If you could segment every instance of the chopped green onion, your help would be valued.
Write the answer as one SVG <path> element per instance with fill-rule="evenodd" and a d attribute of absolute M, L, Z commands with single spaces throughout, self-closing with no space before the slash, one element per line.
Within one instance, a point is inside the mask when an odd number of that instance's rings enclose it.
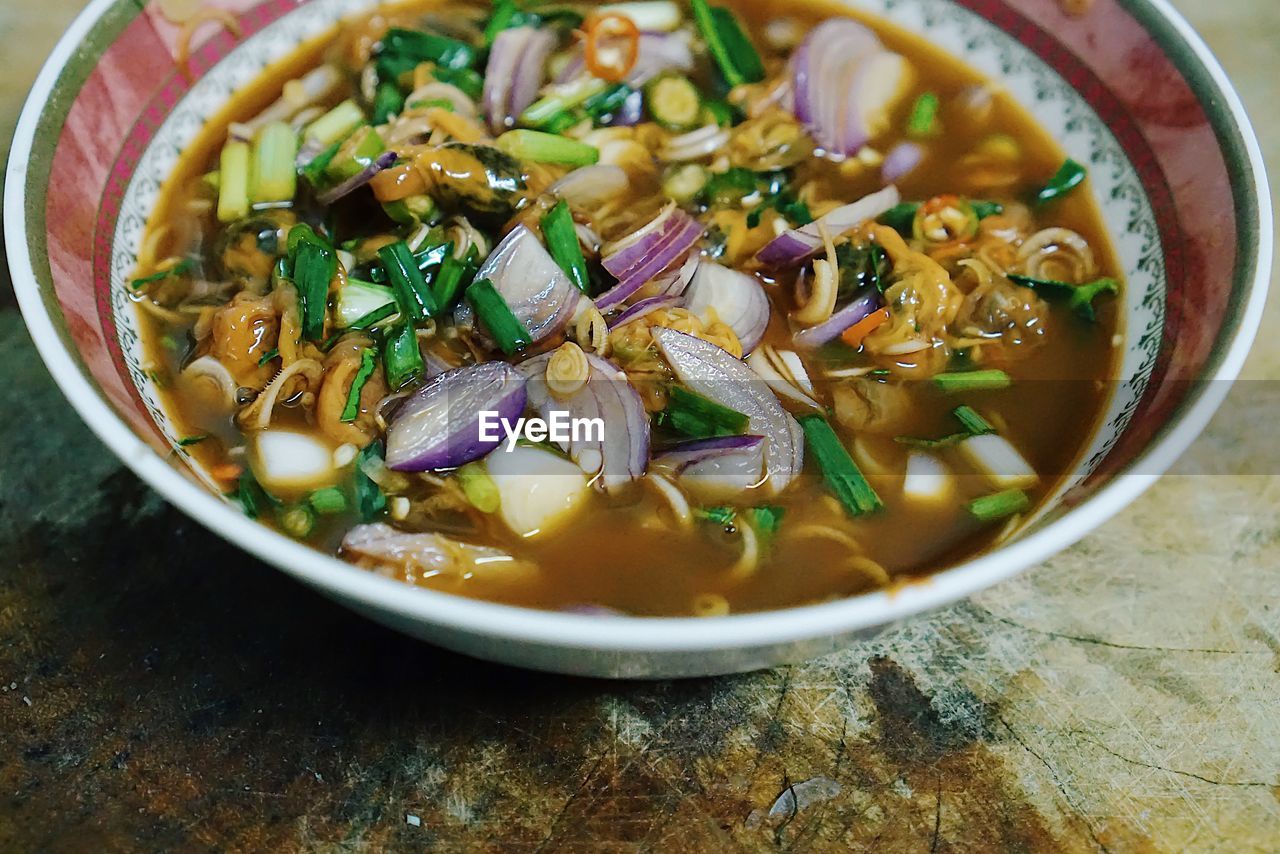
<path fill-rule="evenodd" d="M 599 161 L 599 149 L 570 138 L 544 132 L 526 129 L 517 129 L 501 134 L 494 143 L 498 148 L 522 160 L 571 166 L 582 166 L 594 164 Z"/>
<path fill-rule="evenodd" d="M 699 125 L 703 105 L 699 91 L 687 78 L 675 73 L 666 73 L 654 78 L 645 87 L 645 103 L 653 120 L 666 129 L 679 132 L 691 130 Z"/>
<path fill-rule="evenodd" d="M 415 330 L 411 323 L 405 322 L 400 324 L 391 332 L 387 334 L 383 350 L 384 370 L 389 387 L 393 390 L 397 390 L 421 376 L 425 369 Z"/>
<path fill-rule="evenodd" d="M 258 364 L 259 367 L 265 366 L 267 363 L 280 356 L 278 348 L 273 348 L 268 351 L 259 359 Z"/>
<path fill-rule="evenodd" d="M 617 83 L 602 91 L 587 98 L 582 105 L 583 111 L 594 120 L 600 121 L 611 115 L 621 108 L 635 90 L 623 83 Z"/>
<path fill-rule="evenodd" d="M 1069 157 L 1045 186 L 1036 193 L 1035 200 L 1038 205 L 1043 205 L 1062 197 L 1083 182 L 1087 176 L 1086 168 Z"/>
<path fill-rule="evenodd" d="M 674 386 L 670 389 L 664 419 L 673 429 L 686 435 L 699 438 L 726 435 L 739 435 L 745 433 L 748 426 L 748 416 L 679 386 Z"/>
<path fill-rule="evenodd" d="M 338 290 L 335 302 L 335 322 L 338 327 L 346 329 L 353 328 L 356 322 L 367 317 L 373 312 L 389 309 L 380 319 L 390 316 L 396 312 L 396 301 L 395 294 L 390 288 L 348 277 L 346 283 Z"/>
<path fill-rule="evenodd" d="M 970 438 L 972 434 L 966 431 L 952 434 L 935 439 L 907 436 L 894 436 L 894 442 L 910 447 L 922 449 L 937 449 L 953 447 L 963 440 Z"/>
<path fill-rule="evenodd" d="M 311 340 L 318 340 L 322 337 L 327 308 L 327 298 L 329 285 L 336 272 L 337 260 L 334 252 L 327 242 L 322 240 L 308 225 L 300 224 L 289 230 L 288 249 L 292 260 L 293 280 L 297 286 L 302 316 L 303 336 Z"/>
<path fill-rule="evenodd" d="M 177 441 L 177 445 L 181 447 L 187 447 L 192 446 L 204 441 L 209 438 L 208 435 L 201 434 L 182 438 Z"/>
<path fill-rule="evenodd" d="M 475 50 L 465 42 L 434 34 L 393 27 L 383 36 L 382 47 L 385 52 L 396 57 L 411 59 L 417 62 L 432 62 L 443 68 L 457 70 L 467 68 L 474 64 L 476 57 Z"/>
<path fill-rule="evenodd" d="M 438 311 L 438 305 L 408 246 L 402 240 L 379 249 L 378 254 L 381 259 L 402 314 L 414 322 L 423 322 Z"/>
<path fill-rule="evenodd" d="M 300 539 L 305 539 L 313 532 L 316 520 L 314 511 L 308 506 L 304 504 L 300 504 L 288 508 L 279 514 L 278 519 L 281 528 L 291 536 Z"/>
<path fill-rule="evenodd" d="M 469 262 L 458 259 L 453 253 L 453 244 L 448 242 L 433 285 L 433 293 L 439 306 L 443 309 L 452 305 L 455 301 L 465 279 L 474 273 L 474 269 Z"/>
<path fill-rule="evenodd" d="M 740 112 L 733 106 L 725 101 L 717 99 L 704 99 L 702 103 L 704 122 L 709 121 L 723 128 L 729 128 L 736 124 L 741 118 Z"/>
<path fill-rule="evenodd" d="M 187 275 L 193 270 L 195 263 L 193 259 L 187 258 L 167 269 L 142 277 L 133 279 L 130 283 L 130 288 L 136 291 L 150 284 L 170 277 Z"/>
<path fill-rule="evenodd" d="M 982 435 L 996 432 L 994 427 L 974 409 L 967 405 L 962 405 L 953 410 L 952 414 L 961 424 L 970 435 Z"/>
<path fill-rule="evenodd" d="M 383 125 L 403 110 L 405 97 L 396 83 L 391 81 L 383 81 L 378 84 L 374 97 L 372 122 L 376 125 Z"/>
<path fill-rule="evenodd" d="M 974 517 L 981 521 L 994 521 L 1023 511 L 1030 506 L 1030 500 L 1026 493 L 1018 489 L 1012 489 L 979 498 L 968 503 L 967 508 Z"/>
<path fill-rule="evenodd" d="M 343 181 L 358 175 L 386 150 L 380 134 L 373 127 L 366 125 L 357 130 L 341 144 L 339 149 L 325 169 L 325 176 L 334 181 Z"/>
<path fill-rule="evenodd" d="M 746 83 L 758 82 L 764 79 L 765 73 L 761 59 L 732 12 L 728 8 L 710 6 L 705 0 L 691 0 L 693 16 L 698 28 L 724 79 L 730 88 Z"/>
<path fill-rule="evenodd" d="M 318 187 L 323 183 L 325 175 L 342 145 L 341 141 L 335 141 L 299 169 L 301 173 L 313 187 Z"/>
<path fill-rule="evenodd" d="M 254 205 L 273 205 L 292 201 L 296 192 L 297 174 L 294 167 L 298 149 L 297 135 L 290 126 L 282 122 L 271 122 L 259 131 L 253 144 L 251 173 L 253 177 L 251 193 L 251 199 Z"/>
<path fill-rule="evenodd" d="M 340 421 L 349 423 L 355 421 L 360 411 L 361 394 L 368 380 L 372 375 L 376 367 L 377 352 L 371 348 L 365 348 L 362 352 L 360 365 L 349 389 L 346 402 L 340 416 Z"/>
<path fill-rule="evenodd" d="M 699 508 L 694 512 L 699 516 L 727 528 L 731 527 L 735 524 L 737 513 L 735 508 L 724 506 L 716 506 L 718 507 Z"/>
<path fill-rule="evenodd" d="M 219 172 L 220 176 L 217 210 L 218 222 L 227 223 L 242 219 L 248 215 L 250 208 L 249 194 L 250 162 L 251 149 L 248 143 L 236 141 L 229 141 L 223 146 L 220 156 Z"/>
<path fill-rule="evenodd" d="M 935 384 L 943 391 L 949 393 L 982 390 L 998 390 L 1011 386 L 1012 380 L 1008 374 L 1002 370 L 991 369 L 986 370 L 939 373 L 933 377 Z"/>
<path fill-rule="evenodd" d="M 938 114 L 940 106 L 940 100 L 935 92 L 925 92 L 918 97 L 914 104 L 907 123 L 907 135 L 914 137 L 925 137 L 934 135 L 938 129 Z"/>
<path fill-rule="evenodd" d="M 496 485 L 481 462 L 476 461 L 461 466 L 456 473 L 461 489 L 468 501 L 477 509 L 486 513 L 492 513 L 498 510 L 500 503 L 500 494 Z"/>
<path fill-rule="evenodd" d="M 494 4 L 494 9 L 483 31 L 485 47 L 491 47 L 498 34 L 504 30 L 511 28 L 518 27 L 530 22 L 527 14 L 523 12 L 513 0 L 498 0 Z"/>
<path fill-rule="evenodd" d="M 759 184 L 756 174 L 742 167 L 731 167 L 724 172 L 711 174 L 704 187 L 704 195 L 709 204 L 727 206 L 738 205 L 742 199 L 759 189 Z"/>
<path fill-rule="evenodd" d="M 364 114 L 355 101 L 349 99 L 339 104 L 306 127 L 304 136 L 323 145 L 329 145 L 340 142 L 351 134 L 360 125 L 366 120 Z"/>
<path fill-rule="evenodd" d="M 664 194 L 680 204 L 687 204 L 692 202 L 703 192 L 708 180 L 708 171 L 702 166 L 697 164 L 689 163 L 674 165 L 668 168 L 663 178 L 662 187 Z"/>
<path fill-rule="evenodd" d="M 1104 293 L 1116 294 L 1119 290 L 1119 282 L 1112 278 L 1102 278 L 1086 284 L 1076 285 L 1060 281 L 1035 278 L 1017 274 L 1009 274 L 1008 278 L 1016 283 L 1031 287 L 1049 296 L 1068 295 L 1068 306 L 1084 319 L 1091 322 L 1096 320 L 1096 313 L 1093 302 L 1098 296 Z"/>
<path fill-rule="evenodd" d="M 398 308 L 394 300 L 357 318 L 346 326 L 347 331 L 367 330 L 376 324 L 397 314 Z"/>
<path fill-rule="evenodd" d="M 590 97 L 606 90 L 610 86 L 607 82 L 593 76 L 587 75 L 566 84 L 552 87 L 550 93 L 526 108 L 519 118 L 520 123 L 534 127 L 541 127 L 559 115 L 580 105 Z"/>
<path fill-rule="evenodd" d="M 386 507 L 386 496 L 365 470 L 365 466 L 376 462 L 380 464 L 383 458 L 383 449 L 381 441 L 374 441 L 361 450 L 357 456 L 354 478 L 354 488 L 356 508 L 362 522 L 373 521 Z"/>
<path fill-rule="evenodd" d="M 389 202 L 382 203 L 383 209 L 391 219 L 402 224 L 414 225 L 422 223 L 430 223 L 439 219 L 440 209 L 432 197 L 425 194 L 420 194 Z"/>
<path fill-rule="evenodd" d="M 988 217 L 1001 214 L 1004 210 L 1004 206 L 998 202 L 981 200 L 971 200 L 971 206 L 978 219 L 982 220 Z"/>
<path fill-rule="evenodd" d="M 503 352 L 509 356 L 533 341 L 525 325 L 514 315 L 504 299 L 489 279 L 481 279 L 472 283 L 465 294 L 485 327 Z"/>
<path fill-rule="evenodd" d="M 816 459 L 828 487 L 850 515 L 857 516 L 883 509 L 882 501 L 858 468 L 828 422 L 821 415 L 808 415 L 800 419 L 808 447 Z"/>
<path fill-rule="evenodd" d="M 541 127 L 546 133 L 561 134 L 590 118 L 581 110 L 560 112 L 548 120 Z"/>
<path fill-rule="evenodd" d="M 567 202 L 561 200 L 544 215 L 541 222 L 542 232 L 548 249 L 553 258 L 566 273 L 577 288 L 584 293 L 588 293 L 590 287 L 587 266 Z"/>
<path fill-rule="evenodd" d="M 428 98 L 414 101 L 406 105 L 410 108 L 417 109 L 437 108 L 445 110 L 448 112 L 454 112 L 455 110 L 453 102 L 444 98 Z"/>
<path fill-rule="evenodd" d="M 479 100 L 482 94 L 484 78 L 472 68 L 453 69 L 438 67 L 432 73 L 436 80 L 455 86 L 470 98 L 474 100 Z"/>
<path fill-rule="evenodd" d="M 768 540 L 779 530 L 785 512 L 785 508 L 774 506 L 760 506 L 751 509 L 751 514 L 754 526 L 763 539 Z"/>
<path fill-rule="evenodd" d="M 920 202 L 901 202 L 879 216 L 876 221 L 891 228 L 904 236 L 910 238 L 912 234 L 915 217 L 921 206 Z"/>
<path fill-rule="evenodd" d="M 250 470 L 246 468 L 240 475 L 235 492 L 229 493 L 228 497 L 236 499 L 240 504 L 246 516 L 252 519 L 258 518 L 263 503 L 276 508 L 281 506 L 280 500 L 266 491 L 257 481 Z"/>
<path fill-rule="evenodd" d="M 311 492 L 307 499 L 308 503 L 315 512 L 324 515 L 338 514 L 347 508 L 347 500 L 343 491 L 336 487 L 326 487 Z"/>

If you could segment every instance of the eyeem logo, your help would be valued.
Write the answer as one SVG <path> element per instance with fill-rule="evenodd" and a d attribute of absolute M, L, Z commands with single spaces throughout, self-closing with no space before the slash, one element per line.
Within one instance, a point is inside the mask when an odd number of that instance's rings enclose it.
<path fill-rule="evenodd" d="M 549 419 L 519 417 L 513 422 L 495 411 L 481 410 L 479 422 L 479 440 L 486 442 L 502 441 L 505 437 L 507 451 L 513 449 L 521 437 L 533 442 L 551 441 L 561 444 L 604 441 L 605 426 L 602 418 L 572 417 L 565 411 L 553 410 Z"/>

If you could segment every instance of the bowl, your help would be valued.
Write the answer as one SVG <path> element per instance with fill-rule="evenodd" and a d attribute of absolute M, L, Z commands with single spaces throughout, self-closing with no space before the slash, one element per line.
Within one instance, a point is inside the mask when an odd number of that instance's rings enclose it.
<path fill-rule="evenodd" d="M 1048 508 L 1002 546 L 905 587 L 822 604 L 717 618 L 638 618 L 545 612 L 476 601 L 404 585 L 351 566 L 258 525 L 217 494 L 180 447 L 143 363 L 136 318 L 125 291 L 149 214 L 180 153 L 231 98 L 275 60 L 373 2 L 369 0 L 223 0 L 203 4 L 224 14 L 196 28 L 186 69 L 180 66 L 182 34 L 153 0 L 93 0 L 61 39 L 33 87 L 19 123 L 8 168 L 4 203 L 5 235 L 17 297 L 38 350 L 71 404 L 106 445 L 156 491 L 209 529 L 317 590 L 386 625 L 468 655 L 547 671 L 620 678 L 686 677 L 749 670 L 823 654 L 914 613 L 955 601 L 1024 570 L 1076 541 L 1132 501 L 1166 469 L 1202 430 L 1240 369 L 1261 317 L 1271 259 L 1272 217 L 1260 151 L 1238 98 L 1205 44 L 1164 0 L 1099 0 L 1085 16 L 1070 17 L 1055 0 L 853 0 L 850 5 L 925 36 L 1007 87 L 1093 176 L 1091 184 L 1125 270 L 1123 357 L 1105 419 L 1073 475 L 1057 490 Z"/>

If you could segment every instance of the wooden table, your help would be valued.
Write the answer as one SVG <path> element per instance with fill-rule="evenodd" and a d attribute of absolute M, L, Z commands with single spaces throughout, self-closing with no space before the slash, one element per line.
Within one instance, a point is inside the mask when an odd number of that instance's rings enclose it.
<path fill-rule="evenodd" d="M 605 845 L 663 850 L 845 847 L 879 850 L 1275 850 L 1280 843 L 1280 481 L 1275 439 L 1280 358 L 1280 301 L 1273 301 L 1243 383 L 1178 470 L 1082 544 L 1009 583 L 819 662 L 747 676 L 669 684 L 615 684 L 554 678 L 480 664 L 388 633 L 319 598 L 207 533 L 140 484 L 92 438 L 57 392 L 26 338 L 7 281 L 0 287 L 0 632 L 0 850 L 383 845 L 583 849 Z M 1273 0 L 1175 0 L 1212 43 L 1251 106 L 1274 173 L 1280 174 L 1280 113 L 1273 96 L 1280 67 L 1280 5 Z M 0 137 L 6 140 L 29 80 L 79 2 L 0 5 Z"/>

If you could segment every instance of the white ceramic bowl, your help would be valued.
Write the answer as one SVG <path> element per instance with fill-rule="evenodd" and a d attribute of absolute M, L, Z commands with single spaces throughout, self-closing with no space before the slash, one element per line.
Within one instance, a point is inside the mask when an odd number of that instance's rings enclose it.
<path fill-rule="evenodd" d="M 168 500 L 224 538 L 370 618 L 456 651 L 531 668 L 608 677 L 675 677 L 748 670 L 822 654 L 906 616 L 954 601 L 1024 570 L 1079 539 L 1128 504 L 1171 464 L 1204 427 L 1242 365 L 1261 316 L 1271 258 L 1271 213 L 1260 152 L 1238 98 L 1206 46 L 1164 0 L 1100 3 L 1083 19 L 1068 18 L 1050 0 L 858 0 L 852 4 L 928 37 L 1006 85 L 1076 159 L 1091 165 L 1092 183 L 1127 274 L 1123 376 L 1080 471 L 1036 521 L 999 548 L 893 593 L 879 592 L 819 605 L 713 619 L 604 617 L 538 611 L 486 603 L 402 585 L 318 553 L 248 519 L 209 488 L 209 479 L 188 465 L 141 361 L 136 319 L 124 290 L 151 207 L 178 154 L 210 117 L 269 62 L 371 2 L 364 0 L 219 0 L 237 18 L 243 40 L 210 26 L 198 32 L 191 82 L 176 70 L 176 30 L 153 7 L 130 0 L 93 0 L 60 41 L 33 88 L 17 129 L 5 189 L 5 235 L 17 296 L 38 350 L 70 402 L 109 449 Z"/>

